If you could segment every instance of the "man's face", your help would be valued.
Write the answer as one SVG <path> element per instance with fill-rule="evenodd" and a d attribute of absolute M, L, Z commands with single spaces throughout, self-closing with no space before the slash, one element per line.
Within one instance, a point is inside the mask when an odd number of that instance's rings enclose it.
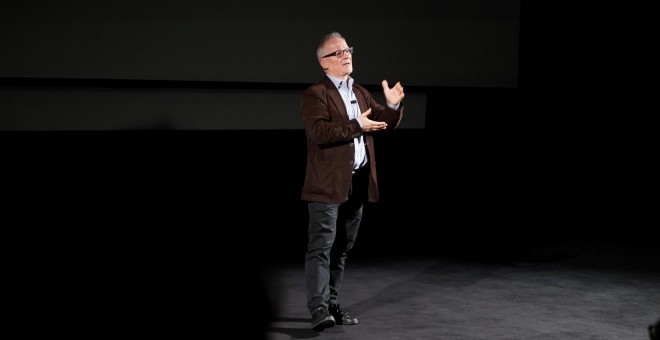
<path fill-rule="evenodd" d="M 339 57 L 332 55 L 324 57 L 319 60 L 321 67 L 324 68 L 326 73 L 341 79 L 349 75 L 353 70 L 352 57 L 352 53 L 346 51 L 342 53 L 340 52 L 341 56 Z M 322 55 L 326 55 L 338 51 L 343 51 L 349 48 L 345 40 L 340 38 L 332 38 L 325 43 Z"/>

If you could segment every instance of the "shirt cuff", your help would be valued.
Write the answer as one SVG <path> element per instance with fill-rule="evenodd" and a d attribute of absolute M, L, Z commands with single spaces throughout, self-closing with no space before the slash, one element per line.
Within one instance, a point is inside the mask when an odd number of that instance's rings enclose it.
<path fill-rule="evenodd" d="M 392 106 L 388 103 L 387 102 L 387 106 L 393 110 L 396 110 L 394 111 L 398 110 L 399 106 L 400 108 L 400 103 L 393 107 L 394 106 Z"/>

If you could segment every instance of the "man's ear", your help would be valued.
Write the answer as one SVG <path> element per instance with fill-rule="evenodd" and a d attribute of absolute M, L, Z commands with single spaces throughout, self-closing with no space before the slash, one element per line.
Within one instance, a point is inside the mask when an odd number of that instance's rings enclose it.
<path fill-rule="evenodd" d="M 325 60 L 324 59 L 320 59 L 319 62 L 321 66 L 322 69 L 324 70 L 328 70 L 328 68 L 326 67 L 324 67 Z"/>

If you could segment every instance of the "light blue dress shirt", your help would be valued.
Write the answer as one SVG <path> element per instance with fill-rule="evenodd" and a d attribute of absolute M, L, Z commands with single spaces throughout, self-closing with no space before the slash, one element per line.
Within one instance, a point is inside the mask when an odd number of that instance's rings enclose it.
<path fill-rule="evenodd" d="M 354 80 L 349 76 L 347 81 L 345 82 L 328 74 L 328 78 L 332 81 L 337 88 L 344 102 L 349 119 L 356 119 L 362 128 L 362 124 L 359 118 L 362 112 L 357 101 L 353 88 Z M 365 144 L 363 134 L 358 137 L 354 138 L 355 151 L 354 166 L 354 170 L 358 169 L 366 165 L 367 161 Z"/>

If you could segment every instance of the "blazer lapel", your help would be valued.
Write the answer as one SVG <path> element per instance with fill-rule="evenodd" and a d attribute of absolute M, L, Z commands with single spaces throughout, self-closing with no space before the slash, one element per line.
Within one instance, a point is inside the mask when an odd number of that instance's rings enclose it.
<path fill-rule="evenodd" d="M 355 83 L 353 86 L 353 91 L 357 99 L 360 111 L 360 114 L 365 111 L 369 108 L 367 104 L 366 99 L 362 92 L 360 88 L 356 87 Z"/>
<path fill-rule="evenodd" d="M 346 110 L 345 105 L 339 91 L 335 86 L 333 82 L 325 76 L 324 79 L 326 85 L 330 100 L 335 107 L 337 112 L 346 120 L 349 120 L 348 114 Z"/>

